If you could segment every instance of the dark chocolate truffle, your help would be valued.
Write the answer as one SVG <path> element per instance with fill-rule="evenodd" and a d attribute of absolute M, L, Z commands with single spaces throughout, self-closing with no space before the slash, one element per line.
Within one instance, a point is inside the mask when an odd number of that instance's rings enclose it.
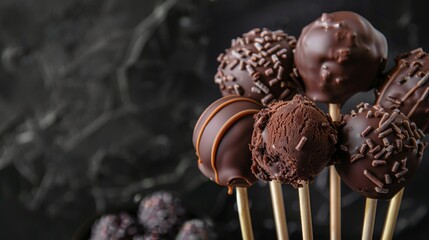
<path fill-rule="evenodd" d="M 379 104 L 386 108 L 391 109 L 397 108 L 407 116 L 410 120 L 415 122 L 419 128 L 425 132 L 429 132 L 429 63 L 429 55 L 420 48 L 400 55 L 396 59 L 396 65 L 387 75 L 385 82 L 380 86 L 376 92 L 377 94 L 376 104 Z"/>
<path fill-rule="evenodd" d="M 394 110 L 384 109 L 377 105 L 373 107 L 368 104 L 360 103 L 358 107 L 357 113 L 354 109 L 351 114 L 344 117 L 345 124 L 339 132 L 339 156 L 342 161 L 336 165 L 337 171 L 344 182 L 353 190 L 361 193 L 366 197 L 376 199 L 390 199 L 405 186 L 414 174 L 420 163 L 426 143 L 424 141 L 424 135 L 422 131 L 416 128 L 415 124 L 409 121 L 407 117 L 398 110 Z"/>
<path fill-rule="evenodd" d="M 293 50 L 296 43 L 296 39 L 280 30 L 273 32 L 266 28 L 262 29 L 256 28 L 236 39 L 232 40 L 232 46 L 223 53 L 219 55 L 218 60 L 221 63 L 215 76 L 215 81 L 219 86 L 221 91 L 224 96 L 231 95 L 239 95 L 253 99 L 265 105 L 275 100 L 289 99 L 295 94 L 296 90 L 300 85 L 291 75 L 293 68 Z"/>
<path fill-rule="evenodd" d="M 179 233 L 176 237 L 176 240 L 211 240 L 216 238 L 214 232 L 212 228 L 209 224 L 202 220 L 198 219 L 193 219 L 184 223 Z"/>
<path fill-rule="evenodd" d="M 251 162 L 251 154 L 248 146 L 250 142 L 253 128 L 253 114 L 257 113 L 262 107 L 259 103 L 251 99 L 237 96 L 228 96 L 217 100 L 208 107 L 201 115 L 194 129 L 193 138 L 193 142 L 197 155 L 199 159 L 198 164 L 199 168 L 204 175 L 218 184 L 231 188 L 236 186 L 243 187 L 247 187 L 253 184 L 257 180 L 250 170 Z"/>
<path fill-rule="evenodd" d="M 342 11 L 343 12 L 325 13 L 319 18 L 304 28 L 298 41 L 294 55 L 296 66 L 305 86 L 305 94 L 313 100 L 318 102 L 331 103 L 342 103 L 357 92 L 370 90 L 374 86 L 376 78 L 384 69 L 387 56 L 387 43 L 384 35 L 377 30 L 364 18 L 357 14 L 352 12 Z"/>
<path fill-rule="evenodd" d="M 334 127 L 331 120 L 324 112 L 317 108 L 313 101 L 301 95 L 297 95 L 290 101 L 281 101 L 270 104 L 267 108 L 260 111 L 255 117 L 255 122 L 251 145 L 252 155 L 253 161 L 252 170 L 259 179 L 266 181 L 277 180 L 283 183 L 291 184 L 295 187 L 301 186 L 301 181 L 312 181 L 316 175 L 322 171 L 330 161 L 331 156 L 334 152 L 337 139 L 337 132 Z"/>
<path fill-rule="evenodd" d="M 143 229 L 137 221 L 127 213 L 123 212 L 117 214 L 109 214 L 101 216 L 93 225 L 90 240 L 104 240 L 108 239 L 125 240 L 130 240 L 143 234 Z"/>
<path fill-rule="evenodd" d="M 139 205 L 138 214 L 139 221 L 143 225 L 145 230 L 153 236 L 158 236 L 171 237 L 176 235 L 178 231 L 180 226 L 187 218 L 187 214 L 185 209 L 180 199 L 169 192 L 160 191 L 149 195 L 142 200 Z"/>

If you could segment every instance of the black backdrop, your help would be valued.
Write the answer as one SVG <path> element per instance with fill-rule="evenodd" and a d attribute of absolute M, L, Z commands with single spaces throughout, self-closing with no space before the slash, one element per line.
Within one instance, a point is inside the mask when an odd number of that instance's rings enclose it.
<path fill-rule="evenodd" d="M 230 44 L 231 39 L 255 27 L 282 29 L 298 38 L 301 28 L 325 12 L 340 10 L 356 11 L 365 17 L 386 36 L 389 46 L 389 66 L 393 65 L 393 58 L 396 54 L 419 47 L 429 50 L 429 36 L 425 28 L 428 3 L 422 0 L 414 1 L 345 1 L 335 0 L 331 1 L 181 0 L 156 1 L 150 0 L 62 0 L 1 0 L 0 5 L 0 42 L 1 56 L 0 79 L 0 239 L 69 239 L 81 229 L 97 214 L 118 209 L 133 209 L 136 202 L 150 192 L 161 189 L 170 190 L 179 193 L 194 214 L 213 220 L 221 239 L 239 239 L 240 233 L 234 206 L 235 198 L 226 195 L 226 189 L 217 186 L 200 175 L 196 165 L 196 159 L 191 141 L 192 129 L 196 119 L 207 105 L 220 96 L 212 79 L 217 67 L 216 56 Z M 429 226 L 428 208 L 429 196 L 424 186 L 429 167 L 424 160 L 417 175 L 406 191 L 397 227 L 397 239 L 425 239 L 424 229 Z M 275 239 L 268 187 L 263 184 L 257 184 L 249 190 L 256 239 Z M 327 171 L 319 176 L 311 187 L 312 208 L 315 238 L 326 239 L 329 233 Z M 359 240 L 364 207 L 364 199 L 343 186 L 343 238 Z M 284 185 L 284 191 L 290 235 L 294 239 L 300 239 L 300 225 L 296 190 Z M 370 92 L 353 97 L 342 109 L 343 113 L 362 100 L 372 102 L 374 95 Z M 375 234 L 379 235 L 383 224 L 387 202 L 379 203 Z"/>

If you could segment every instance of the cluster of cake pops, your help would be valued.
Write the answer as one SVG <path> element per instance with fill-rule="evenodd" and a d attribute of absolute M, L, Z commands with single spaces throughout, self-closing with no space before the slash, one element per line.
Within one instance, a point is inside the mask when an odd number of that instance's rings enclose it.
<path fill-rule="evenodd" d="M 277 235 L 279 239 L 288 239 L 287 226 L 280 184 L 289 184 L 298 189 L 299 193 L 303 239 L 312 239 L 313 235 L 308 185 L 325 167 L 331 167 L 330 201 L 331 239 L 341 239 L 340 178 L 348 187 L 368 198 L 362 235 L 363 240 L 372 238 L 377 199 L 393 199 L 383 233 L 383 239 L 391 239 L 404 187 L 414 175 L 420 163 L 426 145 L 425 136 L 429 123 L 429 74 L 428 55 L 420 48 L 397 57 L 395 67 L 385 75 L 384 70 L 387 59 L 387 42 L 384 36 L 365 19 L 356 13 L 342 11 L 323 15 L 304 28 L 298 40 L 280 30 L 274 31 L 256 28 L 232 41 L 232 46 L 218 57 L 220 64 L 215 77 L 215 82 L 224 96 L 209 106 L 202 114 L 195 127 L 193 141 L 198 158 L 198 166 L 202 173 L 216 183 L 228 187 L 231 195 L 233 187 L 237 189 L 237 202 L 243 239 L 253 239 L 246 189 L 259 179 L 270 184 Z M 361 102 L 350 114 L 341 117 L 340 106 L 357 92 L 366 91 L 376 89 L 377 101 L 373 104 Z M 329 103 L 329 114 L 324 113 L 314 102 Z"/>

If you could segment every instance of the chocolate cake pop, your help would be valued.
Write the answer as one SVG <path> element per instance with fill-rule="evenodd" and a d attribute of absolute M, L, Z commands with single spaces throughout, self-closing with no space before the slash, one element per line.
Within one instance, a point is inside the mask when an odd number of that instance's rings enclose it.
<path fill-rule="evenodd" d="M 351 114 L 344 117 L 345 124 L 339 133 L 339 155 L 342 161 L 335 166 L 343 181 L 353 190 L 361 193 L 366 197 L 374 199 L 390 199 L 405 186 L 414 174 L 420 163 L 425 146 L 424 135 L 422 131 L 416 127 L 415 123 L 410 122 L 406 116 L 396 109 L 394 110 L 384 109 L 377 105 L 373 107 L 368 104 L 361 103 L 357 107 L 357 113 L 354 109 Z"/>
<path fill-rule="evenodd" d="M 232 40 L 232 46 L 223 53 L 219 55 L 218 60 L 220 63 L 217 74 L 215 76 L 215 80 L 224 96 L 231 95 L 239 95 L 253 99 L 266 105 L 272 101 L 277 100 L 287 99 L 292 97 L 300 85 L 290 76 L 293 69 L 293 50 L 296 43 L 296 39 L 280 30 L 276 31 L 271 31 L 265 28 L 256 28 L 236 39 Z"/>
<path fill-rule="evenodd" d="M 334 127 L 331 120 L 324 112 L 317 108 L 313 101 L 301 95 L 297 95 L 290 101 L 281 101 L 270 104 L 267 108 L 260 111 L 255 117 L 254 131 L 252 137 L 251 147 L 253 161 L 252 170 L 258 178 L 265 181 L 278 180 L 279 182 L 291 184 L 295 187 L 299 187 L 302 181 L 309 181 L 313 180 L 314 176 L 324 169 L 329 162 L 334 151 L 337 138 L 337 132 Z"/>
<path fill-rule="evenodd" d="M 231 187 L 247 187 L 251 185 L 257 180 L 250 170 L 251 162 L 251 154 L 248 147 L 251 138 L 253 123 L 253 114 L 257 113 L 262 107 L 259 103 L 251 99 L 237 96 L 228 96 L 217 100 L 208 107 L 201 115 L 194 129 L 193 138 L 193 142 L 199 161 L 198 167 L 206 177 L 220 185 Z"/>
<path fill-rule="evenodd" d="M 387 75 L 386 79 L 376 92 L 377 96 L 376 103 L 381 105 L 386 108 L 391 109 L 397 108 L 405 114 L 410 120 L 415 122 L 417 126 L 425 132 L 429 132 L 429 55 L 420 48 L 400 55 L 396 59 L 396 65 Z"/>
<path fill-rule="evenodd" d="M 126 212 L 122 212 L 117 214 L 107 214 L 100 217 L 93 225 L 90 240 L 103 240 L 107 239 L 130 240 L 136 237 L 142 236 L 143 232 L 143 229 L 137 221 Z"/>
<path fill-rule="evenodd" d="M 296 67 L 304 83 L 306 95 L 314 101 L 328 103 L 343 103 L 350 97 L 357 92 L 370 90 L 374 85 L 377 75 L 383 71 L 387 57 L 387 43 L 384 35 L 377 30 L 364 18 L 353 12 L 342 11 L 328 14 L 326 13 L 303 29 L 297 43 L 294 55 Z"/>
<path fill-rule="evenodd" d="M 140 222 L 144 227 L 147 233 L 153 236 L 157 236 L 170 237 L 174 236 L 178 232 L 180 225 L 187 219 L 187 214 L 185 209 L 180 199 L 171 193 L 163 191 L 159 191 L 151 194 L 146 197 L 140 202 L 138 212 L 138 218 Z"/>

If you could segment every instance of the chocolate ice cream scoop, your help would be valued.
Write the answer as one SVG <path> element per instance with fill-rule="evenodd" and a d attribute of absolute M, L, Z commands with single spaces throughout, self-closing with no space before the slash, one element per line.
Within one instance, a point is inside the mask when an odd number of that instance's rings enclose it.
<path fill-rule="evenodd" d="M 259 103 L 251 99 L 237 96 L 228 96 L 217 100 L 213 103 L 203 112 L 194 128 L 193 138 L 193 142 L 199 161 L 198 166 L 200 170 L 206 177 L 220 185 L 228 186 L 231 191 L 231 187 L 247 187 L 253 184 L 257 180 L 250 170 L 251 164 L 251 154 L 248 146 L 251 139 L 253 124 L 253 115 L 259 111 L 262 107 Z"/>
<path fill-rule="evenodd" d="M 326 13 L 304 28 L 298 40 L 294 56 L 296 66 L 305 86 L 305 94 L 313 100 L 318 102 L 331 103 L 342 103 L 357 92 L 370 90 L 374 85 L 377 75 L 383 71 L 387 57 L 387 42 L 383 34 L 377 30 L 363 17 L 353 12 L 341 11 L 342 12 Z"/>
<path fill-rule="evenodd" d="M 376 199 L 390 199 L 406 185 L 412 177 L 420 164 L 423 152 L 426 144 L 424 140 L 424 134 L 414 123 L 410 122 L 406 116 L 396 109 L 394 110 L 384 109 L 377 105 L 373 107 L 368 104 L 361 103 L 357 106 L 358 108 L 357 112 L 353 110 L 351 114 L 345 116 L 345 124 L 339 132 L 339 156 L 342 161 L 335 166 L 342 180 L 353 190 L 361 193 L 366 197 Z"/>
<path fill-rule="evenodd" d="M 253 161 L 252 170 L 259 179 L 266 181 L 277 180 L 283 183 L 291 184 L 295 187 L 299 187 L 301 181 L 311 181 L 330 162 L 331 156 L 334 152 L 337 139 L 337 132 L 334 127 L 331 120 L 324 112 L 317 108 L 313 101 L 301 95 L 297 95 L 290 101 L 281 101 L 273 103 L 255 115 L 255 122 L 251 145 L 252 155 Z"/>
<path fill-rule="evenodd" d="M 256 28 L 236 39 L 232 40 L 232 46 L 223 53 L 219 55 L 218 60 L 220 63 L 217 74 L 215 76 L 215 80 L 224 96 L 231 95 L 239 95 L 253 99 L 265 105 L 275 100 L 289 99 L 296 93 L 296 89 L 301 87 L 299 81 L 295 81 L 291 75 L 293 68 L 293 50 L 296 43 L 296 39 L 280 30 L 274 31 L 264 28 Z"/>
<path fill-rule="evenodd" d="M 415 122 L 417 126 L 425 132 L 429 132 L 429 55 L 420 48 L 400 55 L 396 59 L 396 66 L 391 70 L 389 72 L 383 84 L 376 91 L 377 95 L 376 104 L 379 104 L 389 109 L 393 109 L 397 108 L 406 115 L 410 120 Z"/>

